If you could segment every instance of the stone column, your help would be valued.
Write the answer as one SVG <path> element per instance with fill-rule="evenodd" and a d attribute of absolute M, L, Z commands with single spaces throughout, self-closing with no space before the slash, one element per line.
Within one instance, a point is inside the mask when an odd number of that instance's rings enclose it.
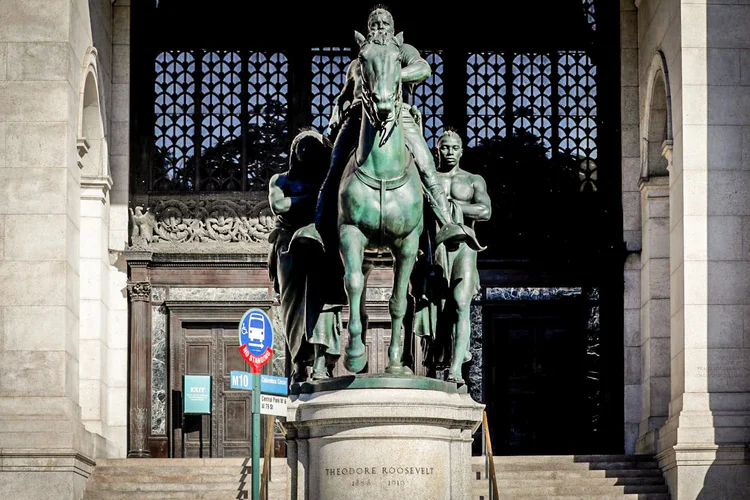
<path fill-rule="evenodd" d="M 656 452 L 655 431 L 661 427 L 667 419 L 670 396 L 670 350 L 669 323 L 670 319 L 669 256 L 669 176 L 658 176 L 644 180 L 641 184 L 642 227 L 643 241 L 641 257 L 641 308 L 640 312 L 641 334 L 641 361 L 642 409 L 637 452 L 651 454 Z"/>
<path fill-rule="evenodd" d="M 664 49 L 670 80 L 674 138 L 673 163 L 670 173 L 671 355 L 671 398 L 668 421 L 659 432 L 659 460 L 674 500 L 701 500 L 750 498 L 750 462 L 747 445 L 750 434 L 750 342 L 748 331 L 750 303 L 750 256 L 748 249 L 750 231 L 750 147 L 747 130 L 750 125 L 750 81 L 747 63 L 750 46 L 747 28 L 750 23 L 750 5 L 707 2 L 652 1 L 642 0 L 643 15 L 642 50 L 653 53 L 646 41 Z"/>
<path fill-rule="evenodd" d="M 151 349 L 151 322 L 150 305 L 151 285 L 149 281 L 130 281 L 128 285 L 128 293 L 130 300 L 130 386 L 129 409 L 129 435 L 128 458 L 146 458 L 151 456 L 147 444 L 150 426 Z"/>

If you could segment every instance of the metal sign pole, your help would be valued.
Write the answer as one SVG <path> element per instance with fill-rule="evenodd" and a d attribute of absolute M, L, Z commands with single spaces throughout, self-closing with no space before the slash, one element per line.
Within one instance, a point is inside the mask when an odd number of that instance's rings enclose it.
<path fill-rule="evenodd" d="M 250 309 L 243 316 L 238 327 L 239 339 L 239 349 L 242 357 L 252 368 L 252 423 L 251 427 L 252 437 L 252 500 L 260 500 L 260 455 L 261 441 L 260 437 L 261 431 L 260 421 L 261 409 L 261 368 L 272 359 L 273 351 L 273 330 L 270 319 L 264 311 L 257 309 Z M 237 376 L 237 383 L 241 380 L 243 376 Z"/>
<path fill-rule="evenodd" d="M 260 500 L 260 453 L 261 441 L 260 436 L 261 432 L 260 405 L 260 369 L 253 366 L 253 371 L 252 410 L 252 500 Z"/>

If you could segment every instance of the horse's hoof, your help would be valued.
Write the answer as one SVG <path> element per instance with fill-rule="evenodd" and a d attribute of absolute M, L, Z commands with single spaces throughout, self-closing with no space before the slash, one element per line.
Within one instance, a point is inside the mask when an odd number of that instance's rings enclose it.
<path fill-rule="evenodd" d="M 345 352 L 344 366 L 349 372 L 358 373 L 362 371 L 367 363 L 366 350 L 365 346 L 361 341 L 361 339 L 356 338 L 351 340 L 350 344 L 347 348 Z"/>
<path fill-rule="evenodd" d="M 357 356 L 352 356 L 347 352 L 345 356 L 344 363 L 345 368 L 350 372 L 355 373 L 360 373 L 365 367 L 367 362 L 367 358 L 364 354 Z"/>
<path fill-rule="evenodd" d="M 464 379 L 462 377 L 458 376 L 451 375 L 449 374 L 446 379 L 447 382 L 451 383 L 455 383 L 460 386 L 460 385 L 464 385 L 465 383 Z"/>
<path fill-rule="evenodd" d="M 318 372 L 314 371 L 312 375 L 312 379 L 313 381 L 326 380 L 330 378 L 328 374 L 323 372 Z"/>
<path fill-rule="evenodd" d="M 385 373 L 395 375 L 413 375 L 413 371 L 409 367 L 398 364 L 391 364 L 385 369 Z"/>

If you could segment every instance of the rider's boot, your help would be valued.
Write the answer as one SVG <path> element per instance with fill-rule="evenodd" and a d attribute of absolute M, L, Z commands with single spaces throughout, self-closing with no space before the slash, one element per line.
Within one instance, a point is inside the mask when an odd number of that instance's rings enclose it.
<path fill-rule="evenodd" d="M 315 352 L 315 358 L 313 366 L 312 375 L 312 380 L 321 380 L 328 379 L 330 375 L 328 371 L 327 362 L 326 348 L 319 344 L 315 344 L 314 350 Z"/>

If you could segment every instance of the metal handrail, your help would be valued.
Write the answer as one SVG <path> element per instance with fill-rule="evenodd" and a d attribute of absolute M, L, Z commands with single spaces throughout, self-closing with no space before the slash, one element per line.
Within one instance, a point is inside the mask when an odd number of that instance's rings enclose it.
<path fill-rule="evenodd" d="M 492 451 L 492 445 L 486 411 L 483 411 L 483 418 L 482 423 L 483 431 L 482 435 L 486 459 L 488 462 L 488 469 L 490 491 L 489 492 L 490 500 L 499 500 L 499 494 L 495 468 L 493 452 Z"/>

